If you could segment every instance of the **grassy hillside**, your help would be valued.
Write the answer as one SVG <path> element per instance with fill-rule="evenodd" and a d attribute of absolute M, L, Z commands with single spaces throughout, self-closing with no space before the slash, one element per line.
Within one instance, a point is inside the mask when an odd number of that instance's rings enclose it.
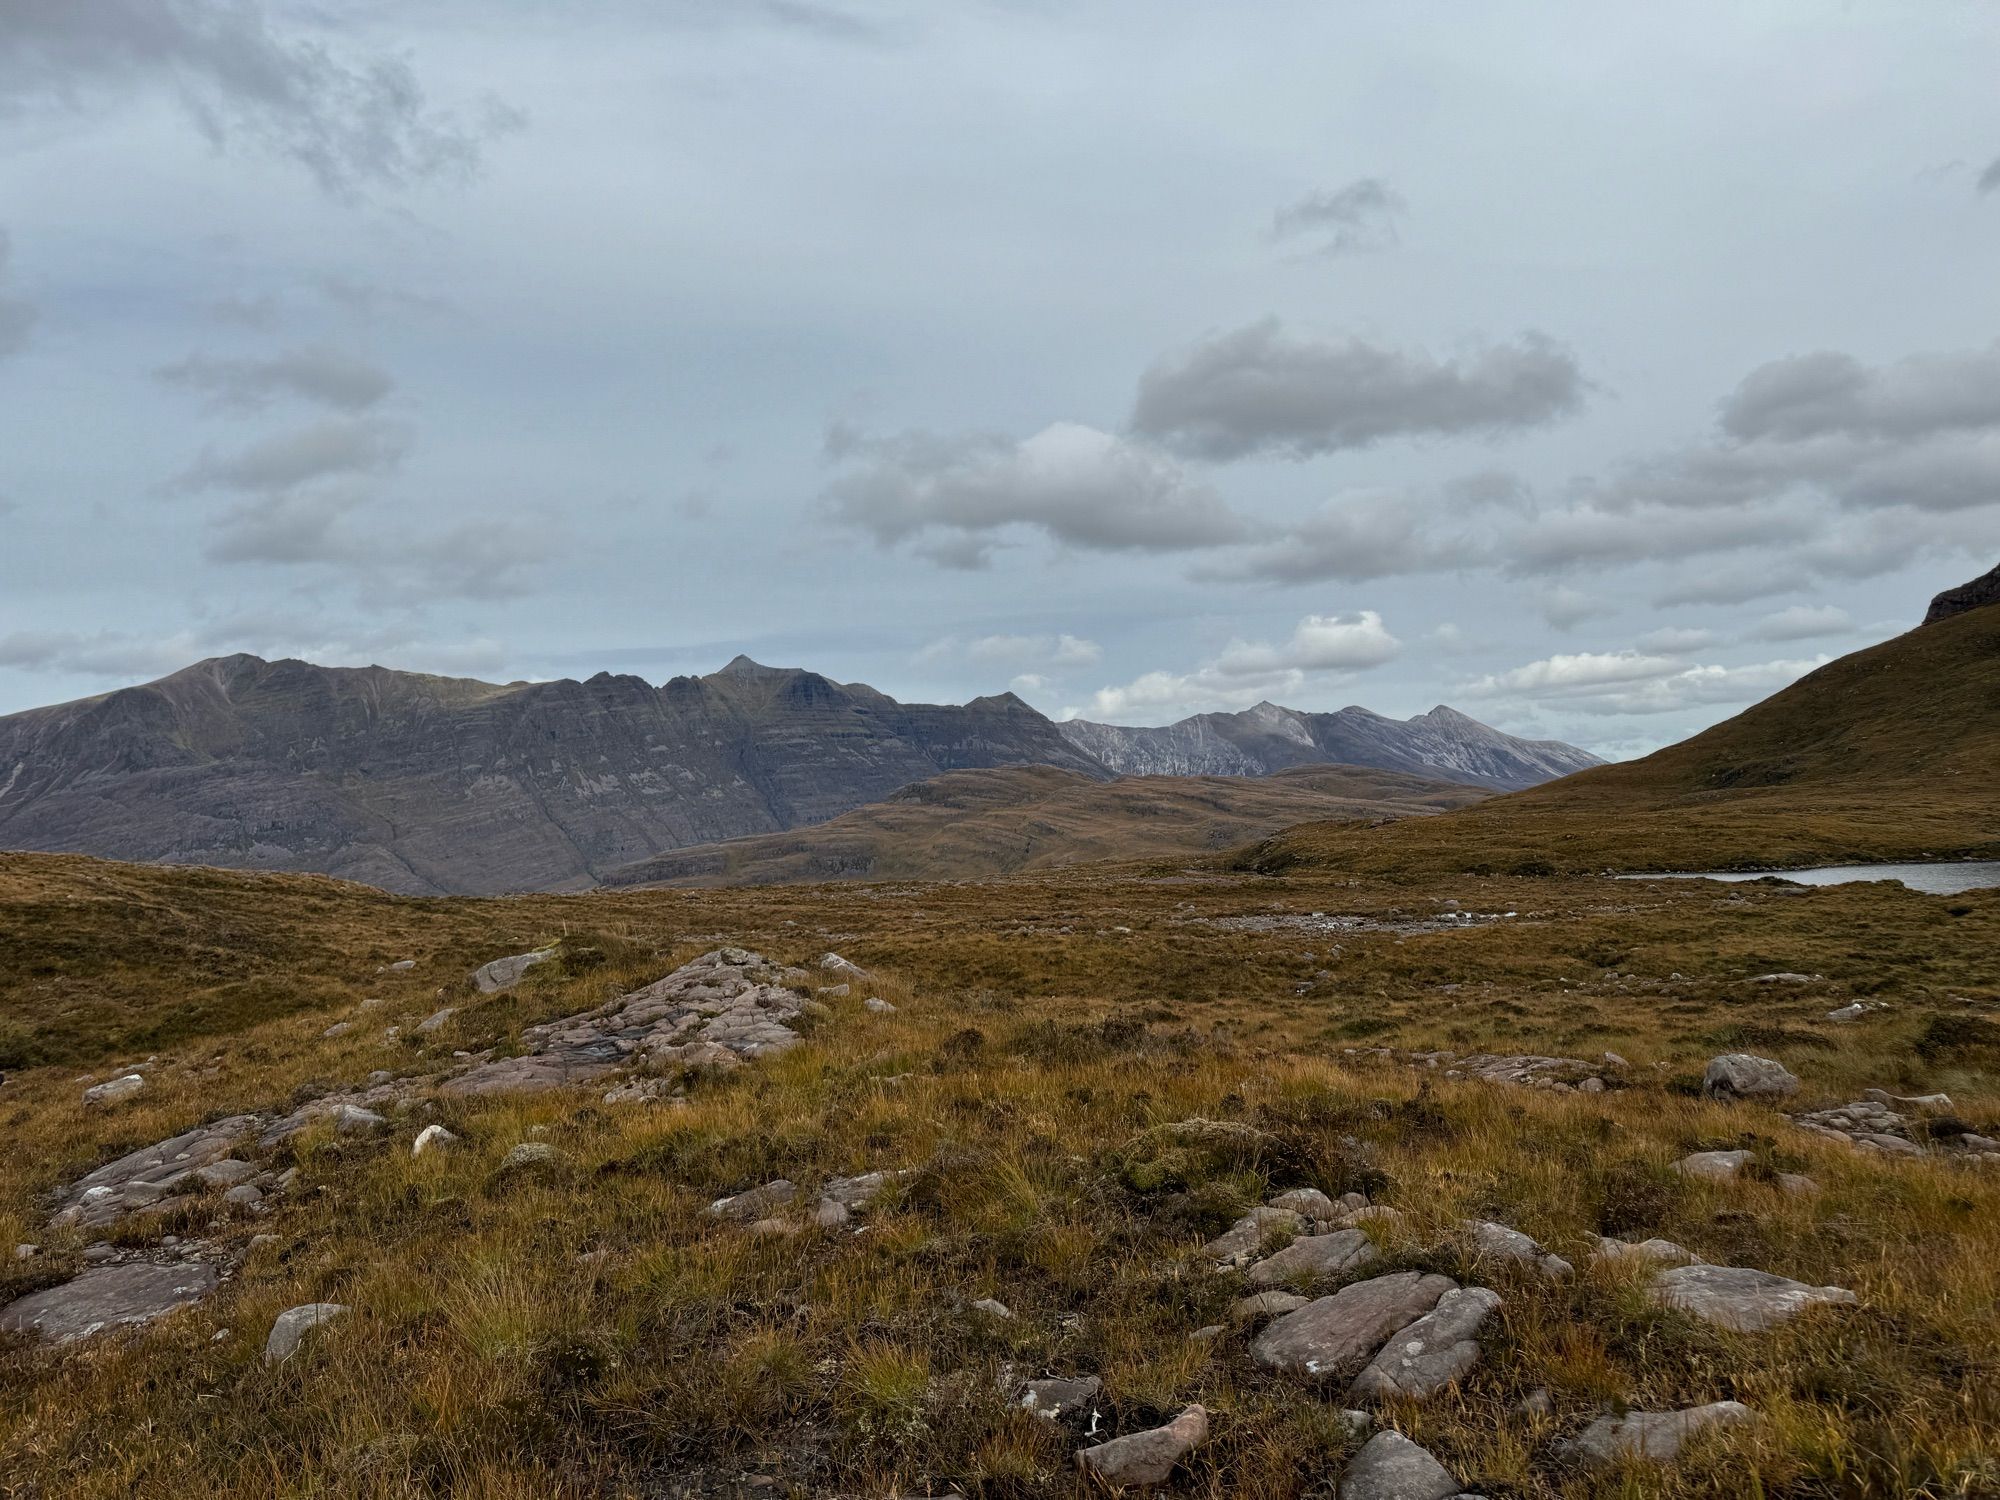
<path fill-rule="evenodd" d="M 1210 854 L 1312 819 L 1369 820 L 1429 814 L 1467 805 L 1489 795 L 1480 789 L 1398 773 L 1346 766 L 1298 768 L 1269 777 L 1129 777 L 1109 783 L 1052 766 L 954 772 L 904 789 L 890 798 L 809 828 L 679 850 L 612 871 L 606 885 L 747 885 L 855 879 L 980 879 L 1094 861 L 1171 859 Z"/>
<path fill-rule="evenodd" d="M 1174 1492 L 1213 1500 L 1322 1498 L 1357 1442 L 1333 1417 L 1343 1398 L 1262 1369 L 1232 1308 L 1244 1278 L 1210 1270 L 1197 1247 L 1278 1189 L 1362 1190 L 1407 1218 L 1371 1226 L 1382 1261 L 1492 1285 L 1505 1297 L 1478 1367 L 1451 1393 L 1380 1413 L 1486 1495 L 1986 1495 L 1998 1469 L 2000 1179 L 1978 1167 L 1874 1157 L 1792 1128 L 1770 1107 L 1704 1103 L 1692 1085 L 1712 1051 L 1748 1045 L 1803 1077 L 1802 1105 L 1946 1087 L 1967 1125 L 1998 1129 L 2000 891 L 1944 901 L 1886 888 L 1816 890 L 1461 877 L 1423 887 L 1338 876 L 1073 870 L 975 886 L 859 885 L 409 901 L 313 878 L 221 875 L 0 855 L 0 1018 L 34 1065 L 0 1085 L 0 1241 L 40 1244 L 36 1257 L 0 1262 L 0 1303 L 76 1274 L 88 1235 L 46 1225 L 47 1193 L 114 1155 L 234 1111 L 275 1109 L 388 1072 L 415 1102 L 380 1135 L 310 1131 L 268 1158 L 300 1176 L 262 1215 L 232 1214 L 213 1192 L 171 1216 L 129 1219 L 112 1238 L 136 1249 L 177 1233 L 231 1256 L 233 1280 L 146 1331 L 67 1352 L 0 1340 L 0 1494 L 103 1500 L 134 1495 L 598 1497 L 1085 1496 L 1071 1459 L 1086 1432 L 1009 1406 L 1010 1379 L 1089 1373 L 1104 1380 L 1098 1436 L 1147 1427 L 1200 1400 L 1214 1433 L 1175 1473 Z M 520 1048 L 523 1028 L 630 990 L 721 941 L 807 964 L 834 947 L 872 971 L 784 1056 L 688 1080 L 684 1105 L 609 1105 L 599 1084 L 531 1096 L 435 1097 L 464 1050 Z M 1649 1303 L 1633 1273 L 1584 1264 L 1596 1233 L 1668 1237 L 1713 1260 L 1854 1288 L 1861 1303 L 1758 1334 L 1728 1334 Z M 1612 1402 L 1654 1409 L 1731 1398 L 1755 1407 L 1762 1425 L 1697 1449 L 1671 1471 L 1581 1469 L 1554 1449 Z M 864 1225 L 761 1238 L 703 1214 L 709 1201 L 782 1175 L 809 1192 L 829 1176 L 886 1168 L 914 1174 Z M 1573 1095 L 1462 1081 L 1343 1050 L 1372 1044 L 1625 1056 L 1609 1093 Z M 1471 1262 L 1450 1228 L 1464 1214 L 1504 1219 L 1580 1264 L 1567 1282 Z M 277 1311 L 313 1300 L 355 1309 L 274 1369 L 260 1355 Z M 482 998 L 466 980 L 475 963 L 544 942 L 561 949 L 511 993 Z M 1741 1183 L 1706 1184 L 1669 1169 L 1688 1150 L 1744 1146 L 1756 1167 Z M 142 1098 L 109 1110 L 85 1107 L 80 1089 L 155 1054 Z M 1172 1124 L 1222 1120 L 1255 1150 L 1167 1151 Z M 502 1160 L 525 1141 L 560 1153 L 548 1169 L 510 1173 Z M 1842 1028 L 1824 1011 L 1863 996 L 1889 1007 Z M 435 1121 L 460 1143 L 413 1158 L 414 1132 Z M 1801 1171 L 1820 1194 L 1781 1194 L 1771 1174 Z M 1777 968 L 1825 977 L 1799 987 L 1754 982 Z M 458 1013 L 429 1036 L 414 1024 L 445 1003 Z M 994 1321 L 969 1306 L 988 1296 L 1014 1313 Z"/>
<path fill-rule="evenodd" d="M 2000 610 L 1992 606 L 1952 617 L 1835 661 L 1725 723 L 1640 760 L 1598 768 L 1418 825 L 1362 830 L 1324 824 L 1289 831 L 1254 852 L 1253 863 L 1267 870 L 1311 862 L 1380 873 L 1488 869 L 1497 871 L 1765 867 L 1887 859 L 2000 855 Z"/>

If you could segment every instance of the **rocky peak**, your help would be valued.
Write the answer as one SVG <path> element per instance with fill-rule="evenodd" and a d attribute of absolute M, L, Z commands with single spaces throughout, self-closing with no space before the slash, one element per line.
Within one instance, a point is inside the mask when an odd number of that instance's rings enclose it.
<path fill-rule="evenodd" d="M 2000 604 L 2000 565 L 1983 575 L 1958 587 L 1936 594 L 1922 623 L 1929 625 L 1975 609 Z"/>

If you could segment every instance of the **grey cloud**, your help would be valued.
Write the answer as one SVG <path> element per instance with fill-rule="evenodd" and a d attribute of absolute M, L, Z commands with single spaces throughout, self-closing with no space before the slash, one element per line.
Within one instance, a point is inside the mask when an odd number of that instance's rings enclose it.
<path fill-rule="evenodd" d="M 170 385 L 205 392 L 219 408 L 254 412 L 283 395 L 314 402 L 348 412 L 358 412 L 378 403 L 395 384 L 387 372 L 352 355 L 330 349 L 294 349 L 263 359 L 229 359 L 196 354 L 155 371 L 157 378 Z"/>
<path fill-rule="evenodd" d="M 185 665 L 190 658 L 185 638 L 141 638 L 109 632 L 31 631 L 0 634 L 0 668 L 37 672 L 75 673 L 125 678 L 149 678 Z"/>
<path fill-rule="evenodd" d="M 1204 459 L 1227 460 L 1262 454 L 1302 458 L 1370 445 L 1386 438 L 1493 434 L 1539 426 L 1581 408 L 1587 384 L 1572 354 L 1545 336 L 1529 332 L 1510 344 L 1486 347 L 1452 360 L 1385 348 L 1352 338 L 1319 340 L 1288 335 L 1275 317 L 1214 336 L 1158 361 L 1142 375 L 1131 421 L 1134 430 Z"/>
<path fill-rule="evenodd" d="M 328 478 L 381 475 L 395 470 L 412 447 L 413 432 L 406 424 L 379 418 L 327 419 L 256 443 L 232 453 L 204 452 L 176 483 L 182 489 L 216 488 L 255 492 L 278 492 Z"/>
<path fill-rule="evenodd" d="M 913 432 L 887 438 L 868 438 L 838 425 L 827 434 L 826 454 L 847 467 L 826 489 L 824 501 L 835 519 L 871 534 L 885 546 L 915 539 L 936 560 L 977 567 L 994 535 L 1018 526 L 1038 530 L 1060 543 L 1085 550 L 1165 552 L 1209 546 L 1242 539 L 1247 528 L 1211 488 L 1192 479 L 1172 458 L 1120 437 L 1074 423 L 1057 423 L 1024 440 L 984 433 L 950 436 Z"/>
<path fill-rule="evenodd" d="M 2000 429 L 2000 341 L 1982 350 L 1919 354 L 1873 369 L 1845 352 L 1821 351 L 1774 361 L 1753 370 L 1722 404 L 1720 419 L 1724 432 L 1737 440 L 1772 439 L 1789 442 L 1835 434 L 1855 438 L 1917 439 L 1941 432 Z"/>
<path fill-rule="evenodd" d="M 1792 592 L 1804 587 L 1810 579 L 1805 569 L 1794 563 L 1763 561 L 1738 564 L 1721 569 L 1707 568 L 1689 574 L 1657 593 L 1651 601 L 1657 609 L 1692 605 L 1733 605 Z"/>
<path fill-rule="evenodd" d="M 1274 239 L 1289 240 L 1311 235 L 1319 240 L 1318 252 L 1332 256 L 1382 250 L 1398 243 L 1396 220 L 1406 212 L 1406 202 L 1382 179 L 1370 177 L 1353 181 L 1340 188 L 1313 193 L 1275 213 L 1270 231 Z"/>
<path fill-rule="evenodd" d="M 1833 605 L 1821 606 L 1796 605 L 1766 616 L 1748 632 L 1754 639 L 1777 642 L 1811 639 L 1850 633 L 1854 629 L 1853 620 L 1846 610 Z"/>
<path fill-rule="evenodd" d="M 1997 157 L 1984 169 L 1977 180 L 1977 190 L 1982 193 L 2000 191 L 2000 157 Z"/>
<path fill-rule="evenodd" d="M 220 149 L 242 137 L 302 165 L 328 192 L 347 193 L 366 183 L 395 184 L 470 173 L 477 165 L 482 138 L 508 122 L 491 108 L 476 126 L 433 108 L 408 63 L 392 55 L 343 56 L 317 37 L 289 34 L 260 0 L 7 0 L 0 18 L 0 108 L 36 105 L 76 108 L 148 87 L 176 99 L 199 131 Z"/>
<path fill-rule="evenodd" d="M 305 564 L 356 560 L 354 540 L 340 529 L 342 521 L 369 501 L 366 492 L 344 486 L 322 491 L 279 493 L 229 510 L 210 523 L 214 534 L 204 553 L 211 561 L 228 563 Z"/>
<path fill-rule="evenodd" d="M 1424 497 L 1397 490 L 1378 490 L 1344 493 L 1278 539 L 1253 548 L 1238 557 L 1195 570 L 1195 577 L 1225 581 L 1255 579 L 1287 585 L 1332 581 L 1355 582 L 1476 565 L 1490 560 L 1492 543 L 1459 524 L 1439 528 Z"/>
<path fill-rule="evenodd" d="M 10 294 L 12 246 L 10 237 L 4 229 L 0 229 L 0 359 L 4 359 L 20 351 L 27 343 L 38 315 L 35 307 L 27 301 Z"/>

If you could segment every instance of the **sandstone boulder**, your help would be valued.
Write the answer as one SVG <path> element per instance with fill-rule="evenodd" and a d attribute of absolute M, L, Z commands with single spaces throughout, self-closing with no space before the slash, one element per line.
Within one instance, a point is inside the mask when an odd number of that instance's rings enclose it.
<path fill-rule="evenodd" d="M 1458 1285 L 1447 1277 L 1410 1271 L 1394 1273 L 1352 1285 L 1277 1319 L 1260 1333 L 1250 1346 L 1253 1357 L 1266 1368 L 1311 1379 L 1323 1379 L 1342 1374 L 1368 1359 L 1394 1333 L 1432 1310 L 1444 1294 Z"/>
<path fill-rule="evenodd" d="M 1182 1458 L 1208 1437 L 1208 1412 L 1198 1404 L 1189 1407 L 1167 1425 L 1122 1437 L 1079 1451 L 1075 1457 L 1080 1468 L 1087 1474 L 1115 1489 L 1163 1484 Z"/>

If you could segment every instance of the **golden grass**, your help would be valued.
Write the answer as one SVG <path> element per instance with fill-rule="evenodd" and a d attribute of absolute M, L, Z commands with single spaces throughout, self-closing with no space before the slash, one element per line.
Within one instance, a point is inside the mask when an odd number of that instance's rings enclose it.
<path fill-rule="evenodd" d="M 1125 871 L 966 886 L 860 886 L 411 903 L 321 881 L 137 870 L 76 860 L 0 857 L 0 953 L 45 955 L 0 971 L 0 1017 L 18 1049 L 65 1059 L 12 1073 L 1 1092 L 0 1228 L 45 1250 L 0 1272 L 10 1296 L 78 1269 L 80 1238 L 41 1230 L 40 1194 L 113 1154 L 211 1117 L 388 1070 L 423 1077 L 465 1047 L 589 1006 L 727 938 L 797 961 L 834 947 L 876 971 L 896 1014 L 868 1015 L 853 994 L 794 1053 L 693 1085 L 686 1108 L 606 1108 L 595 1091 L 441 1102 L 378 1141 L 310 1135 L 295 1146 L 302 1180 L 269 1217 L 184 1226 L 232 1245 L 276 1233 L 207 1304 L 77 1353 L 0 1349 L 0 1496 L 719 1495 L 754 1474 L 776 1495 L 1075 1494 L 1075 1431 L 1008 1408 L 1001 1374 L 1098 1373 L 1119 1431 L 1204 1401 L 1215 1432 L 1184 1469 L 1183 1494 L 1278 1499 L 1323 1495 L 1352 1442 L 1333 1416 L 1342 1401 L 1259 1370 L 1242 1329 L 1197 1344 L 1244 1287 L 1205 1269 L 1197 1247 L 1244 1206 L 1286 1186 L 1367 1187 L 1410 1219 L 1376 1229 L 1387 1264 L 1473 1274 L 1452 1226 L 1464 1215 L 1501 1218 L 1582 1264 L 1591 1234 L 1664 1235 L 1709 1258 L 1855 1288 L 1862 1306 L 1738 1336 L 1653 1308 L 1633 1272 L 1585 1268 L 1568 1284 L 1481 1269 L 1506 1300 L 1481 1366 L 1456 1393 L 1386 1415 L 1489 1495 L 1987 1495 L 2000 1471 L 2000 1176 L 1965 1166 L 1879 1161 L 1788 1128 L 1769 1109 L 1708 1104 L 1689 1089 L 1707 1055 L 1738 1043 L 1791 1064 L 1814 1104 L 1854 1098 L 1862 1087 L 1949 1088 L 1975 1126 L 2000 1116 L 1994 1057 L 1975 1044 L 1919 1055 L 1913 1043 L 1935 1019 L 1992 1012 L 2000 892 L 1931 899 L 1907 892 L 1467 878 L 1439 885 Z M 1702 1446 L 1676 1470 L 1590 1475 L 1555 1462 L 1549 1448 L 1611 1401 L 1657 1408 L 1729 1397 L 1765 1413 L 1763 1427 Z M 884 1166 L 916 1174 L 855 1233 L 759 1239 L 703 1216 L 711 1199 L 783 1175 L 801 1185 Z M 1457 1083 L 1343 1050 L 1377 1044 L 1626 1055 L 1633 1086 L 1593 1097 Z M 1274 1149 L 1154 1178 L 1132 1170 L 1153 1127 L 1196 1116 L 1256 1125 Z M 1742 1145 L 1824 1184 L 1818 1197 L 1684 1181 L 1668 1165 L 1690 1149 Z M 261 1365 L 262 1337 L 279 1309 L 313 1299 L 355 1306 L 276 1371 Z M 475 962 L 567 934 L 568 950 L 507 997 L 475 998 L 464 979 Z M 145 1098 L 115 1111 L 84 1110 L 78 1082 L 145 1055 L 159 1053 Z M 286 991 L 248 1019 L 205 1003 L 223 983 Z M 1520 916 L 1445 932 L 1426 924 L 1443 898 Z M 525 1138 L 564 1154 L 556 1172 L 503 1175 L 499 1160 Z M 1855 994 L 1893 1006 L 1853 1028 L 1819 1019 Z M 435 1117 L 463 1143 L 413 1160 L 409 1138 Z M 410 1026 L 442 1002 L 463 1007 L 446 1033 L 419 1039 Z M 1749 982 L 1775 968 L 1828 976 L 1804 990 Z M 1516 1412 L 1535 1387 L 1553 1392 L 1552 1419 Z M 1369 919 L 1376 929 L 1329 931 L 1312 913 Z M 1016 1313 L 1001 1323 L 968 1310 L 991 1295 Z"/>

